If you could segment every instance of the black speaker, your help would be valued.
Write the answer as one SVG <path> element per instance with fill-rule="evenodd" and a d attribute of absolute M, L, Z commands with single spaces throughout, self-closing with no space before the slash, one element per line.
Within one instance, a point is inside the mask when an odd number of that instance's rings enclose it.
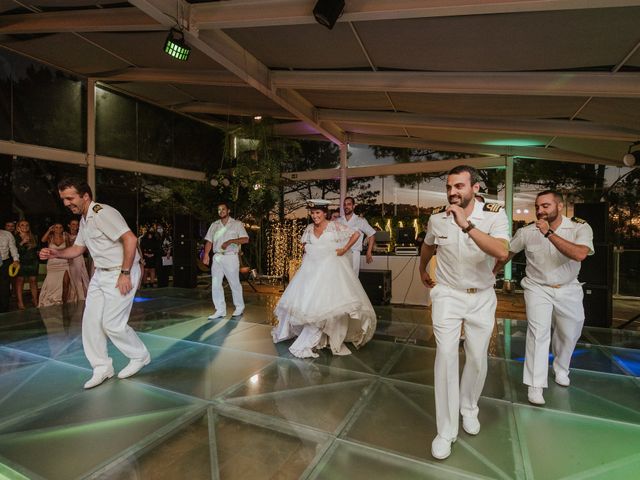
<path fill-rule="evenodd" d="M 173 252 L 174 264 L 179 265 L 191 264 L 195 264 L 197 252 L 196 249 L 196 240 L 179 238 L 174 240 L 173 248 Z"/>
<path fill-rule="evenodd" d="M 194 217 L 190 215 L 174 215 L 174 239 L 191 239 L 198 238 L 198 223 Z"/>
<path fill-rule="evenodd" d="M 583 285 L 584 298 L 583 302 L 585 314 L 585 326 L 589 326 L 606 328 L 610 328 L 612 323 L 612 290 L 605 286 Z"/>
<path fill-rule="evenodd" d="M 173 286 L 180 288 L 196 288 L 197 284 L 197 275 L 198 273 L 196 265 L 178 265 L 174 265 Z"/>
<path fill-rule="evenodd" d="M 609 242 L 609 219 L 608 215 L 609 211 L 609 204 L 605 202 L 598 203 L 583 203 L 574 205 L 574 215 L 586 221 L 591 227 L 593 231 L 593 239 L 595 243 L 604 243 Z"/>
<path fill-rule="evenodd" d="M 391 286 L 392 278 L 390 270 L 361 270 L 359 273 L 359 279 L 372 304 L 377 305 L 385 305 L 390 303 L 391 297 Z"/>
<path fill-rule="evenodd" d="M 345 6 L 345 0 L 318 0 L 313 10 L 314 16 L 317 22 L 329 29 L 333 28 L 337 20 L 341 14 Z"/>
<path fill-rule="evenodd" d="M 611 244 L 603 243 L 594 243 L 594 254 L 586 257 L 582 262 L 578 278 L 580 282 L 584 282 L 590 285 L 599 286 L 604 286 L 608 288 L 612 288 L 613 282 L 613 248 Z"/>

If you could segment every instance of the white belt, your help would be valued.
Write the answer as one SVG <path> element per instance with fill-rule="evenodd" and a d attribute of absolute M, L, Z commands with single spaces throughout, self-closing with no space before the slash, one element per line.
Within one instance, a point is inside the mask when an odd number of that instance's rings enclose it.
<path fill-rule="evenodd" d="M 216 252 L 215 255 L 236 255 L 239 253 L 237 252 Z"/>

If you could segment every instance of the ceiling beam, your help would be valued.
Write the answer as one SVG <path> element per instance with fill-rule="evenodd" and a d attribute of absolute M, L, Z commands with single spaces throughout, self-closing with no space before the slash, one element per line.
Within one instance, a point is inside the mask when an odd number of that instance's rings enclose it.
<path fill-rule="evenodd" d="M 184 113 L 200 113 L 221 115 L 247 116 L 252 117 L 258 115 L 275 118 L 286 119 L 296 119 L 296 117 L 285 110 L 274 108 L 272 109 L 260 107 L 245 107 L 236 105 L 207 102 L 190 102 L 185 104 L 175 105 L 170 108 L 176 111 Z"/>
<path fill-rule="evenodd" d="M 434 172 L 445 172 L 462 163 L 471 165 L 478 169 L 497 168 L 505 167 L 506 163 L 504 157 L 478 157 L 474 158 L 447 160 L 426 161 L 380 165 L 352 167 L 347 167 L 347 178 L 356 178 L 395 175 L 403 175 Z M 302 181 L 336 179 L 340 179 L 340 171 L 338 167 L 331 169 L 322 169 L 309 171 L 287 172 L 282 174 L 283 177 L 295 181 Z"/>
<path fill-rule="evenodd" d="M 248 87 L 248 85 L 235 75 L 225 70 L 195 70 L 148 68 L 133 67 L 117 70 L 87 74 L 87 76 L 105 82 L 136 82 L 184 84 L 218 86 L 241 87 Z"/>
<path fill-rule="evenodd" d="M 192 48 L 196 48 L 264 95 L 301 120 L 307 122 L 321 134 L 331 141 L 337 144 L 344 144 L 345 138 L 344 131 L 331 122 L 326 121 L 321 123 L 317 121 L 315 107 L 295 91 L 287 89 L 273 89 L 271 84 L 269 68 L 219 29 L 210 30 L 205 32 L 198 31 L 197 27 L 193 26 L 190 30 L 185 30 L 185 38 Z M 175 9 L 175 3 L 170 0 L 130 0 L 131 3 L 160 23 L 171 27 L 175 22 L 171 14 Z M 193 6 L 183 4 L 188 13 Z"/>
<path fill-rule="evenodd" d="M 168 29 L 133 6 L 127 8 L 108 8 L 88 10 L 77 10 L 54 12 L 21 14 L 13 15 L 0 15 L 0 34 L 26 34 L 76 32 L 113 32 L 136 31 L 160 31 Z"/>
<path fill-rule="evenodd" d="M 616 161 L 606 158 L 582 154 L 555 148 L 487 145 L 481 144 L 471 144 L 416 138 L 348 133 L 348 143 L 419 149 L 429 149 L 444 152 L 455 152 L 472 154 L 508 156 L 575 163 L 588 164 L 596 164 L 622 166 L 621 160 Z"/>
<path fill-rule="evenodd" d="M 640 5 L 637 0 L 556 0 L 550 1 L 530 0 L 349 0 L 338 22 L 354 22 L 469 15 L 516 13 L 597 8 L 608 8 L 634 6 Z M 312 13 L 316 0 L 259 0 L 255 1 L 214 2 L 193 4 L 191 8 L 190 24 L 197 24 L 200 29 L 223 28 L 240 28 L 289 25 L 316 24 Z"/>
<path fill-rule="evenodd" d="M 521 73 L 449 72 L 445 73 L 423 72 L 380 72 L 284 71 L 273 71 L 271 75 L 273 85 L 279 88 L 286 88 L 306 90 L 398 92 L 419 93 L 458 94 L 526 95 L 560 96 L 582 96 L 632 98 L 640 98 L 640 72 L 623 73 L 589 72 L 533 72 Z"/>
<path fill-rule="evenodd" d="M 589 122 L 573 122 L 566 120 L 550 120 L 495 117 L 442 117 L 411 113 L 318 109 L 317 116 L 318 120 L 352 124 L 394 127 L 438 129 L 452 131 L 465 131 L 513 134 L 541 135 L 608 140 L 629 141 L 633 142 L 640 138 L 640 132 L 626 128 L 596 124 Z"/>

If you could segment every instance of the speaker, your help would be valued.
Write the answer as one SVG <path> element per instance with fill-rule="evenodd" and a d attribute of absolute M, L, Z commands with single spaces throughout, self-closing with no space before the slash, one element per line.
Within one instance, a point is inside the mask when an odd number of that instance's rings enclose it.
<path fill-rule="evenodd" d="M 390 303 L 391 297 L 391 286 L 392 278 L 390 270 L 361 270 L 359 273 L 359 279 L 372 304 L 377 305 L 385 305 Z"/>
<path fill-rule="evenodd" d="M 196 248 L 196 241 L 192 239 L 179 238 L 174 240 L 173 248 L 173 252 L 174 264 L 179 265 L 191 264 L 191 263 L 195 264 L 196 256 L 197 255 Z"/>
<path fill-rule="evenodd" d="M 613 245 L 605 243 L 594 243 L 594 254 L 586 257 L 581 263 L 581 268 L 578 277 L 579 281 L 594 286 L 604 286 L 608 288 L 612 288 L 613 282 Z"/>
<path fill-rule="evenodd" d="M 174 215 L 174 239 L 191 239 L 198 238 L 198 223 L 195 218 L 191 215 Z"/>
<path fill-rule="evenodd" d="M 197 275 L 198 273 L 196 265 L 178 265 L 174 265 L 173 286 L 180 288 L 196 288 L 197 284 Z"/>
<path fill-rule="evenodd" d="M 586 221 L 591 227 L 593 231 L 593 239 L 595 243 L 604 243 L 609 242 L 609 204 L 605 202 L 601 202 L 599 203 L 576 203 L 574 206 L 574 215 Z"/>
<path fill-rule="evenodd" d="M 589 326 L 606 328 L 610 328 L 612 323 L 612 290 L 605 286 L 583 285 L 584 298 L 583 303 L 585 314 L 585 326 Z"/>
<path fill-rule="evenodd" d="M 330 29 L 332 29 L 343 10 L 345 6 L 345 0 L 318 0 L 313 10 L 314 17 L 318 23 Z"/>

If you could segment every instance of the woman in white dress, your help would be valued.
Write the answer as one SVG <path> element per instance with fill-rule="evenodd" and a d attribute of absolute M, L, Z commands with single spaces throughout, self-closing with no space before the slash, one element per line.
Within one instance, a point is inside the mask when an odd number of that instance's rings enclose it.
<path fill-rule="evenodd" d="M 308 226 L 301 238 L 305 251 L 301 266 L 281 297 L 274 311 L 279 323 L 271 332 L 275 343 L 298 336 L 289 349 L 294 356 L 301 358 L 318 357 L 316 350 L 329 346 L 335 355 L 347 355 L 351 353 L 344 342 L 351 342 L 357 349 L 372 339 L 376 326 L 376 314 L 360 282 L 353 271 L 349 254 L 351 246 L 356 242 L 360 234 L 337 222 L 327 220 L 328 201 L 315 201 L 309 205 L 313 223 Z"/>

